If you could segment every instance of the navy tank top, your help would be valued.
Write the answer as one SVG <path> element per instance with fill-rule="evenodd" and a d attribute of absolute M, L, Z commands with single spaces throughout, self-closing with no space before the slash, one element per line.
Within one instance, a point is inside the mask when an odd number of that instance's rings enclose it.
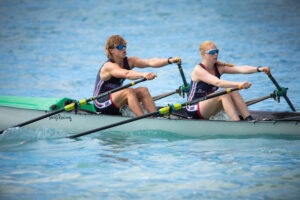
<path fill-rule="evenodd" d="M 100 78 L 100 72 L 104 64 L 108 62 L 112 62 L 111 60 L 107 60 L 100 68 L 97 75 L 95 83 L 94 91 L 93 95 L 96 96 L 97 96 L 102 93 L 119 87 L 122 86 L 123 83 L 125 79 L 123 78 L 119 78 L 111 77 L 111 79 L 105 81 Z M 123 65 L 122 68 L 125 69 L 130 70 L 130 66 L 129 66 L 127 57 L 125 57 L 123 61 Z"/>
<path fill-rule="evenodd" d="M 218 90 L 218 87 L 204 82 L 202 81 L 197 82 L 193 81 L 191 81 L 191 90 L 188 99 L 188 101 L 192 101 L 192 100 L 204 97 Z M 216 77 L 220 78 L 220 76 L 221 76 L 219 72 L 216 64 L 214 65 L 215 75 Z M 198 64 L 204 69 L 207 70 L 207 69 L 202 63 Z"/>

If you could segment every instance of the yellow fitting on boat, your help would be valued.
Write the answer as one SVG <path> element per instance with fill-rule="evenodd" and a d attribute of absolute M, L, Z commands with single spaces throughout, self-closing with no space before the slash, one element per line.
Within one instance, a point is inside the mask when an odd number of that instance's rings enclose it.
<path fill-rule="evenodd" d="M 134 80 L 132 83 L 131 81 L 131 86 L 134 86 L 135 84 Z"/>
<path fill-rule="evenodd" d="M 177 104 L 173 104 L 174 108 L 175 111 L 180 110 L 182 109 L 182 105 L 179 103 L 175 103 Z"/>
<path fill-rule="evenodd" d="M 82 106 L 87 104 L 87 100 L 85 99 L 81 99 L 83 100 L 79 100 L 79 105 Z"/>
<path fill-rule="evenodd" d="M 226 90 L 226 93 L 230 93 L 231 91 L 230 87 L 229 89 L 228 87 Z"/>
<path fill-rule="evenodd" d="M 73 103 L 66 105 L 65 108 L 66 111 L 70 111 L 74 110 L 75 106 L 75 105 L 74 101 Z"/>
<path fill-rule="evenodd" d="M 165 106 L 167 107 L 164 107 L 160 109 L 159 110 L 159 114 L 163 114 L 161 115 L 165 114 L 168 114 L 170 111 L 170 106 Z"/>

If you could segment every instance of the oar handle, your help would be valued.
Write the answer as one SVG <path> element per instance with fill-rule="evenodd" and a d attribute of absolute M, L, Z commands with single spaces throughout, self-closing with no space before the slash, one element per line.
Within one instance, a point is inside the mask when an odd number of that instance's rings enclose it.
<path fill-rule="evenodd" d="M 268 76 L 273 83 L 276 87 L 278 91 L 282 91 L 282 89 L 278 83 L 272 75 L 271 73 L 267 73 Z M 287 98 L 286 93 L 284 93 L 283 96 L 291 109 L 295 112 L 296 110 L 295 108 L 288 97 Z"/>
<path fill-rule="evenodd" d="M 219 96 L 226 94 L 228 94 L 234 91 L 240 90 L 244 88 L 241 86 L 240 86 L 236 88 L 229 88 L 225 90 L 215 93 L 214 93 L 210 95 L 208 95 L 204 97 L 196 99 L 193 100 L 185 103 L 186 105 L 190 105 L 198 102 L 206 100 Z"/>
<path fill-rule="evenodd" d="M 222 95 L 231 93 L 231 92 L 243 89 L 243 88 L 244 87 L 240 86 L 236 88 L 229 88 L 225 90 L 209 95 L 206 96 L 201 98 L 195 99 L 191 101 L 188 101 L 184 103 L 180 104 L 181 103 L 174 104 L 170 104 L 170 105 L 160 109 L 158 112 L 162 115 L 163 114 L 167 114 L 174 111 L 177 111 L 183 108 L 184 107 L 197 103 L 203 101 L 220 96 Z"/>
<path fill-rule="evenodd" d="M 121 90 L 127 88 L 131 86 L 133 86 L 139 83 L 148 80 L 145 78 L 143 78 L 136 81 L 133 81 L 123 86 L 116 88 L 113 89 L 102 93 L 97 96 L 91 97 L 92 98 L 82 99 L 77 102 L 74 102 L 66 105 L 61 112 L 64 111 L 71 111 L 75 109 L 77 105 L 80 106 L 86 105 L 87 103 L 103 97 L 105 96 Z"/>
<path fill-rule="evenodd" d="M 93 101 L 102 97 L 110 94 L 121 90 L 135 85 L 139 83 L 148 80 L 145 78 L 141 79 L 140 79 L 136 81 L 133 81 L 126 85 L 110 90 L 100 94 L 100 95 L 87 99 L 86 98 L 86 102 L 88 102 Z"/>
<path fill-rule="evenodd" d="M 96 100 L 105 96 L 121 90 L 127 88 L 131 86 L 133 86 L 139 83 L 148 80 L 145 78 L 141 79 L 138 79 L 140 80 L 130 82 L 130 83 L 120 87 L 116 88 L 113 89 L 102 93 L 96 96 L 90 98 L 84 99 L 79 100 L 78 102 L 69 104 L 65 106 L 63 111 L 70 111 L 74 110 L 77 105 L 81 106 L 85 105 L 89 102 Z"/>

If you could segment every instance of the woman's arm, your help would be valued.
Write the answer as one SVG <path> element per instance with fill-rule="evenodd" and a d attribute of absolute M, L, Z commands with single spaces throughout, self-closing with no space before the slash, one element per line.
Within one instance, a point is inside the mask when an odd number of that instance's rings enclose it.
<path fill-rule="evenodd" d="M 157 76 L 153 73 L 149 72 L 138 72 L 133 70 L 129 70 L 121 68 L 115 63 L 109 63 L 106 63 L 101 70 L 100 75 L 101 79 L 104 80 L 108 80 L 112 77 L 119 78 L 124 78 L 132 80 L 135 80 L 141 78 L 147 78 L 147 80 L 151 80 L 155 78 Z"/>
<path fill-rule="evenodd" d="M 257 67 L 251 66 L 244 65 L 246 66 L 239 66 L 227 67 L 229 66 L 220 67 L 218 68 L 221 74 L 225 73 L 232 74 L 249 74 L 259 72 L 266 72 L 264 73 L 270 72 L 270 71 L 269 67 L 265 66 L 266 67 L 261 66 Z"/>
<path fill-rule="evenodd" d="M 198 65 L 197 65 L 194 70 L 192 74 L 192 80 L 197 82 L 202 81 L 209 84 L 214 85 L 218 87 L 225 88 L 230 88 L 237 87 L 241 86 L 246 89 L 250 87 L 251 87 L 252 84 L 249 82 L 238 82 L 223 80 L 211 74 L 204 69 Z"/>
<path fill-rule="evenodd" d="M 128 59 L 129 64 L 132 68 L 135 67 L 141 68 L 150 67 L 157 68 L 162 67 L 169 64 L 176 63 L 181 63 L 181 59 L 177 57 L 161 58 L 142 59 L 141 59 L 137 57 L 131 57 L 129 58 Z"/>

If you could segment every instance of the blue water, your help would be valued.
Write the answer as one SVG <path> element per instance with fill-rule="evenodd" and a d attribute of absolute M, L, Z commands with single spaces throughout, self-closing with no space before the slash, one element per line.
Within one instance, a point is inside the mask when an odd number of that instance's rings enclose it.
<path fill-rule="evenodd" d="M 239 65 L 267 65 L 271 67 L 272 73 L 281 86 L 289 88 L 288 95 L 297 110 L 300 109 L 299 64 L 300 50 L 299 27 L 300 13 L 300 2 L 295 0 L 204 1 L 200 0 L 180 1 L 181 0 L 151 1 L 98 1 L 94 0 L 80 1 L 41 1 L 1 0 L 0 5 L 0 95 L 12 95 L 46 97 L 70 97 L 78 99 L 91 97 L 96 74 L 101 63 L 105 60 L 104 45 L 107 38 L 113 34 L 121 34 L 128 42 L 127 51 L 129 56 L 138 56 L 142 58 L 180 56 L 183 61 L 182 65 L 188 81 L 193 68 L 200 60 L 198 50 L 199 44 L 205 40 L 213 40 L 220 49 L 219 59 Z M 203 139 L 179 138 L 171 135 L 160 133 L 146 134 L 114 133 L 96 134 L 76 140 L 54 137 L 52 132 L 35 132 L 22 128 L 0 136 L 0 199 L 300 199 L 300 141 L 259 137 L 255 138 L 231 139 L 214 138 Z M 176 90 L 183 83 L 176 65 L 170 65 L 163 68 L 152 70 L 159 76 L 155 80 L 139 84 L 148 86 L 153 96 Z M 250 89 L 241 92 L 246 101 L 273 93 L 275 86 L 262 72 L 250 75 L 227 75 L 223 78 L 239 81 L 248 80 L 254 84 Z M 282 97 L 280 103 L 270 99 L 249 107 L 254 110 L 269 110 L 290 111 L 289 107 Z M 155 102 L 159 105 L 185 101 L 182 97 L 176 95 Z"/>

